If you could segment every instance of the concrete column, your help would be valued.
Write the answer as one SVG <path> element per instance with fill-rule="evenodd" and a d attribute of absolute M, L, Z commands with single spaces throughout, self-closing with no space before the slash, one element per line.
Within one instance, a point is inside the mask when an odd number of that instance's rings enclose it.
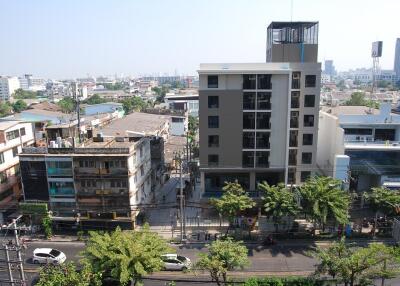
<path fill-rule="evenodd" d="M 255 174 L 256 176 L 255 172 L 250 172 L 250 190 L 256 190 L 256 178 Z"/>
<path fill-rule="evenodd" d="M 201 176 L 200 181 L 200 196 L 202 196 L 204 194 L 205 190 L 205 176 L 204 172 L 201 172 L 200 175 Z"/>

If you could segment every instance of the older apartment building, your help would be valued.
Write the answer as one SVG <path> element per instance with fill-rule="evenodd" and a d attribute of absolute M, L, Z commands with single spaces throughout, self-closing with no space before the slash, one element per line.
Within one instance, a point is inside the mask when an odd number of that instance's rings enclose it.
<path fill-rule="evenodd" d="M 225 181 L 238 180 L 241 185 L 252 194 L 257 195 L 257 185 L 264 180 L 273 185 L 283 181 L 287 184 L 300 184 L 316 171 L 316 147 L 317 139 L 321 65 L 317 61 L 317 45 L 318 23 L 312 22 L 273 22 L 268 28 L 267 63 L 233 64 L 200 64 L 199 74 L 200 153 L 201 189 L 205 196 L 219 195 Z"/>
<path fill-rule="evenodd" d="M 21 198 L 22 193 L 19 175 L 20 171 L 19 162 L 18 158 L 23 146 L 28 146 L 34 143 L 33 127 L 31 123 L 29 123 L 18 121 L 5 120 L 0 122 L 0 223 L 3 223 L 7 216 L 16 211 L 16 204 Z"/>
<path fill-rule="evenodd" d="M 118 137 L 110 138 L 96 137 L 75 148 L 24 148 L 20 158 L 25 201 L 41 201 L 48 202 L 54 217 L 55 221 L 64 222 L 69 221 L 74 223 L 78 216 L 84 227 L 93 228 L 113 228 L 118 225 L 124 228 L 131 228 L 135 226 L 136 218 L 143 206 L 152 201 L 151 174 L 150 140 L 146 137 L 133 141 L 127 137 Z"/>

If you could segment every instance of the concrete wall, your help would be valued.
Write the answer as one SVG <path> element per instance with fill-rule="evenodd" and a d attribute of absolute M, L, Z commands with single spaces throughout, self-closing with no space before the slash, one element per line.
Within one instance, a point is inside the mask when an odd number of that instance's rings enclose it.
<path fill-rule="evenodd" d="M 318 44 L 303 44 L 303 49 L 301 44 L 274 44 L 272 47 L 272 62 L 312 62 L 316 63 L 318 55 Z"/>

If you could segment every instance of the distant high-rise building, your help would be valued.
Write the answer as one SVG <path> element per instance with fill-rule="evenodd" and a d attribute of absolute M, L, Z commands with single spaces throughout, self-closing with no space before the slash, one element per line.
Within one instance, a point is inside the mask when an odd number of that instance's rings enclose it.
<path fill-rule="evenodd" d="M 324 73 L 330 76 L 334 76 L 336 73 L 335 68 L 333 64 L 333 60 L 325 60 L 325 66 Z"/>
<path fill-rule="evenodd" d="M 19 78 L 15 77 L 0 76 L 0 100 L 7 101 L 11 98 L 13 93 L 18 89 L 20 88 L 20 84 L 18 79 Z"/>
<path fill-rule="evenodd" d="M 400 38 L 397 38 L 395 52 L 394 70 L 397 76 L 400 77 Z"/>

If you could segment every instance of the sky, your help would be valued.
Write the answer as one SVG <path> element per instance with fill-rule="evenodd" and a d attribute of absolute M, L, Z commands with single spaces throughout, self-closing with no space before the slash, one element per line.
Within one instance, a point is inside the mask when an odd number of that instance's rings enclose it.
<path fill-rule="evenodd" d="M 145 75 L 182 74 L 195 75 L 200 63 L 213 62 L 265 62 L 266 38 L 266 29 L 271 21 L 319 21 L 319 61 L 332 58 L 338 71 L 373 66 L 370 55 L 371 43 L 377 40 L 383 41 L 383 55 L 380 61 L 382 69 L 393 69 L 395 41 L 400 35 L 400 0 L 188 0 L 0 0 L 0 25 L 1 29 L 0 54 L 0 75 L 21 75 L 27 73 L 46 78 L 66 78 L 105 75 Z"/>

